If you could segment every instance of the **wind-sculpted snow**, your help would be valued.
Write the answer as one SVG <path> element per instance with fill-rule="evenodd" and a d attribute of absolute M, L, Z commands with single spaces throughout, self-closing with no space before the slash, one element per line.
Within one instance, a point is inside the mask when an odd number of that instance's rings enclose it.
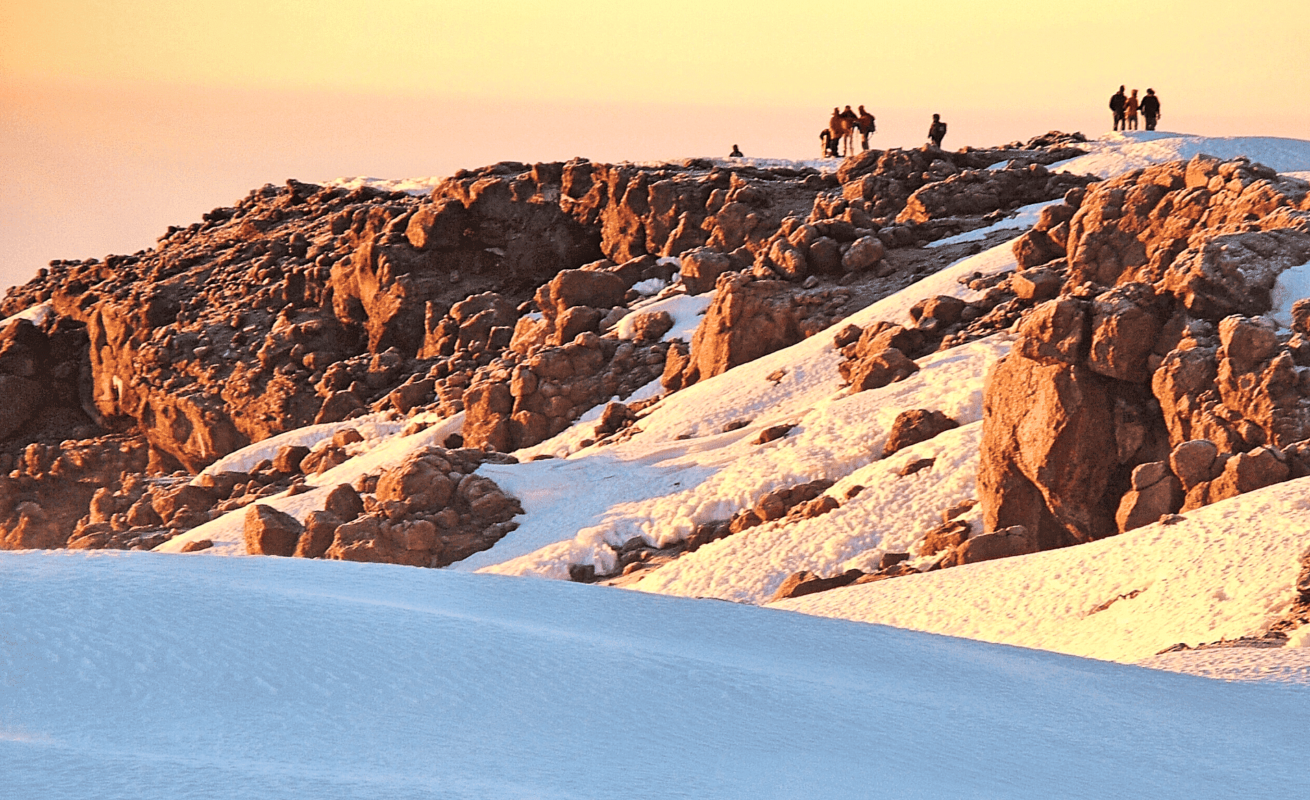
<path fill-rule="evenodd" d="M 1310 717 L 1310 695 L 1283 687 L 1230 684 L 1044 653 L 729 604 L 698 602 L 570 584 L 354 563 L 54 552 L 0 555 L 0 771 L 7 797 L 160 800 L 183 797 L 300 798 L 751 798 L 827 797 L 1105 798 L 1290 797 L 1303 793 L 1302 745 Z"/>
<path fill-rule="evenodd" d="M 1310 687 L 1310 649 L 1303 641 L 1299 647 L 1290 642 L 1286 647 L 1217 647 L 1169 652 L 1141 660 L 1138 665 L 1151 668 L 1202 676 L 1229 681 L 1270 682 L 1293 684 Z"/>

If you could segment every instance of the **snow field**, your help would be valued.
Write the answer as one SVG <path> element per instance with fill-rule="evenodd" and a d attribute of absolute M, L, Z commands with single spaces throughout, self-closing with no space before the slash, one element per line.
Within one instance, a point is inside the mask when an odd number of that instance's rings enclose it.
<path fill-rule="evenodd" d="M 852 471 L 826 492 L 843 503 L 839 508 L 819 517 L 791 522 L 771 522 L 706 545 L 649 574 L 628 588 L 662 594 L 711 598 L 755 604 L 767 603 L 788 575 L 804 569 L 827 577 L 854 568 L 874 573 L 884 552 L 916 552 L 924 534 L 942 522 L 941 511 L 961 501 L 976 499 L 977 438 L 982 423 L 975 422 Z M 904 477 L 897 474 L 907 463 L 923 458 L 936 459 L 932 467 Z M 981 530 L 981 514 L 977 507 L 958 518 L 972 522 L 975 530 Z M 846 492 L 857 485 L 865 487 L 856 497 L 844 501 Z M 931 559 L 914 558 L 912 564 Z"/>
<path fill-rule="evenodd" d="M 1223 647 L 1165 653 L 1137 661 L 1139 666 L 1229 681 L 1286 683 L 1310 688 L 1310 648 L 1293 646 L 1291 642 L 1283 648 Z"/>
<path fill-rule="evenodd" d="M 1281 686 L 1224 683 L 1112 664 L 731 604 L 698 602 L 571 584 L 378 565 L 268 558 L 195 558 L 139 553 L 0 553 L 0 763 L 6 796 L 27 798 L 478 798 L 751 798 L 834 797 L 1106 798 L 1294 797 L 1308 788 L 1301 762 L 1310 695 Z"/>

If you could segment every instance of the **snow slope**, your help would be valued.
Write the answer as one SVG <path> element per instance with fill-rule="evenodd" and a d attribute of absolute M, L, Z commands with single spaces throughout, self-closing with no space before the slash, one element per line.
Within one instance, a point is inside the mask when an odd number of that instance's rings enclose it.
<path fill-rule="evenodd" d="M 1284 686 L 1225 683 L 1057 655 L 730 604 L 698 602 L 579 585 L 364 564 L 109 553 L 0 553 L 0 769 L 7 798 L 51 798 L 622 798 L 967 797 L 971 798 L 1296 797 L 1310 788 L 1301 765 L 1310 694 Z"/>

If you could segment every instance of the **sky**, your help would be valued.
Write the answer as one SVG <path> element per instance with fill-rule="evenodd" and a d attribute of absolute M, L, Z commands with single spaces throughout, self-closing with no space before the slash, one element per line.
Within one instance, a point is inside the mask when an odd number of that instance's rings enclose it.
<path fill-rule="evenodd" d="M 1241 9 L 1219 2 L 1109 2 L 1060 5 L 1031 1 L 837 4 L 823 14 L 800 2 L 680 0 L 643 4 L 533 0 L 317 2 L 158 0 L 8 0 L 0 15 L 0 287 L 23 281 L 51 258 L 86 258 L 150 247 L 169 224 L 186 224 L 266 183 L 354 176 L 419 177 L 505 160 L 642 160 L 725 154 L 736 143 L 750 156 L 808 158 L 817 154 L 817 135 L 833 105 L 866 105 L 880 120 L 874 147 L 918 146 L 933 112 L 950 122 L 946 146 L 988 146 L 1061 128 L 1097 135 L 1108 127 L 1107 97 L 1120 84 L 1156 88 L 1164 103 L 1161 128 L 1210 135 L 1249 134 L 1306 137 L 1310 129 L 1310 79 L 1304 37 L 1310 26 L 1310 4 L 1277 0 Z"/>

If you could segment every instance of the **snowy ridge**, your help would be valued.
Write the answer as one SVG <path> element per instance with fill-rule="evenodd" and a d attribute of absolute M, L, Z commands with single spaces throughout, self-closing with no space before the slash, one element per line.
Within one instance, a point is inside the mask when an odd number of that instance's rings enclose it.
<path fill-rule="evenodd" d="M 1310 141 L 1275 137 L 1205 137 L 1159 131 L 1129 131 L 1107 133 L 1081 146 L 1091 151 L 1086 155 L 1052 165 L 1051 170 L 1083 174 L 1093 174 L 1105 178 L 1165 162 L 1189 159 L 1201 153 L 1226 160 L 1244 156 L 1254 162 L 1261 163 L 1281 173 L 1299 173 L 1310 170 Z"/>
<path fill-rule="evenodd" d="M 520 465 L 485 464 L 480 470 L 524 503 L 521 526 L 490 549 L 452 567 L 456 569 L 566 579 L 570 564 L 592 564 L 603 574 L 615 565 L 615 550 L 634 536 L 659 547 L 684 538 L 701 522 L 725 518 L 774 489 L 824 477 L 837 482 L 828 492 L 843 505 L 825 516 L 793 523 L 774 522 L 713 543 L 645 575 L 633 587 L 645 592 L 766 603 L 786 576 L 803 569 L 824 575 L 873 566 L 884 552 L 912 552 L 943 509 L 974 497 L 982 385 L 987 370 L 1010 346 L 1002 335 L 920 360 L 921 371 L 902 383 L 852 396 L 842 389 L 837 369 L 840 358 L 829 331 L 672 395 L 645 412 L 632 439 L 613 446 L 580 448 L 591 433 L 598 408 L 556 438 L 519 453 Z M 1300 519 L 1297 483 L 1213 506 L 1169 528 L 1153 527 L 1089 546 L 851 588 L 779 604 L 791 609 L 1123 661 L 1139 661 L 1176 642 L 1192 644 L 1257 633 L 1290 602 L 1297 558 L 1310 540 L 1279 520 Z M 1062 164 L 1065 169 L 1111 174 L 1201 152 L 1227 156 L 1243 153 L 1281 170 L 1310 169 L 1310 142 L 1269 138 L 1221 139 L 1137 132 L 1107 135 L 1088 143 L 1089 155 Z M 386 466 L 458 429 L 458 418 L 403 438 L 400 423 L 379 418 L 370 423 L 357 457 L 311 481 L 312 492 L 267 501 L 299 517 L 320 506 L 327 489 Z M 913 303 L 932 295 L 975 296 L 960 279 L 1009 271 L 1016 265 L 1008 244 L 977 254 L 859 312 L 843 323 L 904 322 Z M 962 426 L 883 461 L 880 450 L 895 414 L 910 408 L 939 409 Z M 200 527 L 160 549 L 177 550 L 189 539 L 212 538 L 216 555 L 242 552 L 240 510 Z M 669 310 L 677 322 L 672 336 L 688 337 L 712 295 L 647 300 L 641 311 Z M 213 470 L 255 463 L 288 442 L 311 444 L 337 429 L 329 426 L 285 435 L 232 455 Z M 1279 305 L 1285 310 L 1310 284 L 1296 269 L 1280 283 Z M 762 428 L 781 423 L 796 425 L 786 438 L 764 445 L 751 443 Z M 1135 566 L 1143 560 L 1159 564 L 1159 577 L 1145 589 Z M 998 226 L 1030 226 L 1041 209 L 1034 205 Z M 908 461 L 933 458 L 933 467 L 902 478 L 898 472 Z M 1133 590 L 1142 593 L 1090 616 L 1085 611 Z M 724 425 L 745 420 L 749 425 L 724 434 Z M 865 489 L 848 501 L 844 496 L 854 485 Z"/>
<path fill-rule="evenodd" d="M 15 798 L 519 798 L 823 798 L 1300 798 L 1310 789 L 1302 762 L 1310 714 L 1310 627 L 1291 632 L 1287 647 L 1157 651 L 1257 633 L 1287 610 L 1310 534 L 1310 478 L 1279 484 L 1093 544 L 887 580 L 769 604 L 780 581 L 802 568 L 825 575 L 870 566 L 885 552 L 910 552 L 946 507 L 975 496 L 983 381 L 1013 340 L 1006 332 L 919 360 L 921 371 L 900 383 L 853 395 L 841 388 L 831 330 L 665 398 L 643 414 L 639 432 L 621 444 L 586 448 L 598 411 L 509 464 L 484 464 L 480 470 L 522 501 L 521 526 L 492 548 L 446 570 L 303 559 L 241 557 L 243 509 L 221 516 L 159 548 L 209 538 L 216 546 L 192 555 L 106 551 L 0 552 L 0 785 Z M 645 573 L 634 591 L 489 574 L 564 578 L 571 562 L 612 567 L 615 548 L 634 535 L 659 545 L 682 537 L 698 522 L 725 517 L 770 489 L 830 477 L 842 506 L 819 518 L 754 527 Z M 303 519 L 334 486 L 380 471 L 461 428 L 462 418 L 376 416 L 309 427 L 249 446 L 206 470 L 245 470 L 288 444 L 312 446 L 348 426 L 364 435 L 335 470 L 308 479 L 309 492 L 260 500 Z M 1108 133 L 1065 168 L 1107 175 L 1199 152 L 1248 155 L 1281 170 L 1310 174 L 1310 142 Z M 939 294 L 972 297 L 960 278 L 1015 268 L 1005 244 L 963 260 L 846 320 L 903 322 L 916 300 Z M 880 456 L 892 419 L 908 407 L 942 410 L 961 426 L 884 459 Z M 641 310 L 668 310 L 686 338 L 712 296 L 654 298 Z M 1300 267 L 1279 282 L 1279 309 L 1310 291 L 1310 269 Z M 784 439 L 753 445 L 761 428 L 783 422 L 796 425 Z M 395 189 L 424 192 L 423 181 L 392 181 Z M 933 458 L 932 466 L 902 477 L 904 465 Z M 1031 225 L 1033 208 L 1002 225 Z"/>
<path fill-rule="evenodd" d="M 593 564 L 599 572 L 613 571 L 617 549 L 634 536 L 660 547 L 684 538 L 700 523 L 725 518 L 776 488 L 827 477 L 842 508 L 811 520 L 776 522 L 715 542 L 643 576 L 633 587 L 639 591 L 765 604 L 785 578 L 800 569 L 831 576 L 854 567 L 869 571 L 884 553 L 911 553 L 945 508 L 975 496 L 982 381 L 989 367 L 1010 348 L 1004 335 L 921 359 L 921 371 L 900 384 L 852 395 L 841 389 L 831 331 L 675 393 L 645 413 L 632 439 L 606 448 L 578 448 L 591 434 L 599 407 L 554 439 L 517 453 L 523 465 L 483 465 L 481 471 L 524 503 L 519 529 L 453 569 L 566 579 L 570 564 Z M 1085 547 L 847 589 L 778 605 L 797 610 L 1122 661 L 1139 661 L 1176 642 L 1193 644 L 1257 633 L 1291 601 L 1296 558 L 1310 541 L 1279 521 L 1299 511 L 1294 483 L 1272 491 L 1280 503 L 1258 514 L 1245 511 L 1255 498 L 1218 504 L 1168 529 L 1152 528 Z M 1242 152 L 1281 168 L 1310 168 L 1310 142 L 1278 139 L 1223 139 L 1135 132 L 1107 135 L 1088 144 L 1090 155 L 1065 163 L 1064 169 L 1110 174 L 1201 152 L 1224 156 Z M 365 423 L 357 457 L 309 482 L 313 491 L 268 503 L 303 519 L 331 488 L 396 462 L 458 428 L 458 418 L 412 436 L 400 437 L 402 424 L 379 418 Z M 913 302 L 933 295 L 976 296 L 959 281 L 972 274 L 993 275 L 1016 267 L 1008 244 L 966 258 L 843 322 L 904 321 Z M 963 426 L 883 460 L 879 457 L 891 422 L 900 411 L 919 408 L 942 411 Z M 190 539 L 211 538 L 215 554 L 241 554 L 241 510 L 170 541 L 162 550 L 179 550 Z M 293 432 L 237 452 L 210 470 L 237 469 L 270 456 L 280 444 L 312 444 L 342 426 L 322 426 Z M 688 339 L 712 295 L 647 300 L 640 310 L 669 310 L 676 322 L 671 335 Z M 1307 290 L 1309 270 L 1292 270 L 1275 291 L 1282 315 Z M 1135 564 L 1144 558 L 1181 577 L 1144 586 Z M 794 423 L 790 436 L 766 445 L 751 444 L 763 427 Z M 1040 214 L 1040 203 L 996 227 L 1030 226 Z M 1133 590 L 1142 594 L 1089 617 L 1085 611 Z M 934 466 L 902 478 L 900 468 L 921 458 L 933 458 Z M 722 433 L 724 425 L 749 419 L 749 426 Z M 854 486 L 866 487 L 851 500 L 844 497 Z M 1053 573 L 1082 579 L 1052 580 Z"/>

